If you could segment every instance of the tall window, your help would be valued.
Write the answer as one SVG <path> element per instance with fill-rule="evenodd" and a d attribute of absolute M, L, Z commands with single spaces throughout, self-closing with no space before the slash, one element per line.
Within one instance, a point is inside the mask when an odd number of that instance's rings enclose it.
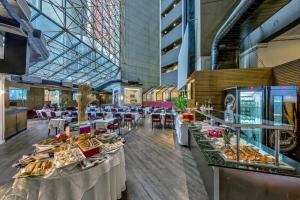
<path fill-rule="evenodd" d="M 51 105 L 55 104 L 59 105 L 60 103 L 60 91 L 58 90 L 45 90 L 45 100 L 46 102 L 50 102 L 50 104 L 53 104 Z"/>

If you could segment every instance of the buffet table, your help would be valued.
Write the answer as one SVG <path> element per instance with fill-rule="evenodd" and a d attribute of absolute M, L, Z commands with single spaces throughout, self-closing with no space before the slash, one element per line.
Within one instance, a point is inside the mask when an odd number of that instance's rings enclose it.
<path fill-rule="evenodd" d="M 188 133 L 189 124 L 188 123 L 184 123 L 181 121 L 179 116 L 176 117 L 175 126 L 175 131 L 177 139 L 177 142 L 181 145 L 186 146 L 190 145 L 187 143 L 189 143 L 189 139 L 187 138 L 189 138 Z"/>
<path fill-rule="evenodd" d="M 100 164 L 85 170 L 81 170 L 77 168 L 70 170 L 65 169 L 61 170 L 56 169 L 52 174 L 44 178 L 35 177 L 37 178 L 17 178 L 14 183 L 11 190 L 3 199 L 4 200 L 16 199 L 17 200 L 60 200 L 64 199 L 69 200 L 92 200 L 96 199 L 103 200 L 116 200 L 121 198 L 122 193 L 126 188 L 125 184 L 126 178 L 124 152 L 123 146 L 121 148 L 109 156 L 109 158 Z"/>

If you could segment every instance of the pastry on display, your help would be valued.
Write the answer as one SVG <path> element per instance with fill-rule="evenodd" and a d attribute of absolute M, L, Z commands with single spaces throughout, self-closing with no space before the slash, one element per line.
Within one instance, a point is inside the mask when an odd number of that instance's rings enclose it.
<path fill-rule="evenodd" d="M 119 141 L 120 142 L 112 143 L 107 143 L 102 145 L 102 149 L 103 147 L 105 151 L 108 152 L 113 151 L 119 149 L 122 145 L 123 147 L 123 142 Z"/>
<path fill-rule="evenodd" d="M 36 176 L 46 175 L 47 174 L 52 170 L 53 166 L 53 161 L 51 160 L 46 160 L 42 161 L 37 161 L 29 163 L 25 168 L 21 169 L 18 175 L 18 177 Z"/>
<path fill-rule="evenodd" d="M 239 149 L 240 149 L 239 154 L 240 154 L 239 159 L 241 161 L 259 162 L 266 163 L 275 163 L 275 161 L 274 157 L 266 154 L 262 154 L 258 149 L 256 149 L 249 145 L 241 145 Z M 232 147 L 228 149 L 224 150 L 224 154 L 227 159 L 232 160 L 236 160 L 236 145 L 232 145 Z"/>
<path fill-rule="evenodd" d="M 61 142 L 55 138 L 46 138 L 48 139 L 43 140 L 38 143 L 38 145 L 42 146 L 51 145 L 57 145 Z"/>
<path fill-rule="evenodd" d="M 98 135 L 97 138 L 100 142 L 105 143 L 110 143 L 110 144 L 114 143 L 119 142 L 119 141 L 124 142 L 124 139 L 116 135 L 108 134 L 101 134 L 103 135 Z"/>
<path fill-rule="evenodd" d="M 54 158 L 56 167 L 59 168 L 65 167 L 79 162 L 85 159 L 85 157 L 78 148 L 73 148 L 75 149 L 71 149 L 64 151 L 58 152 L 54 154 Z"/>
<path fill-rule="evenodd" d="M 89 138 L 91 139 L 80 140 L 79 139 L 77 143 L 80 148 L 84 150 L 93 149 L 91 148 L 99 147 L 102 143 L 95 138 Z"/>
<path fill-rule="evenodd" d="M 68 144 L 64 144 L 66 143 L 62 144 L 53 148 L 52 151 L 54 153 L 56 153 L 61 151 L 65 151 L 69 149 L 69 148 Z"/>

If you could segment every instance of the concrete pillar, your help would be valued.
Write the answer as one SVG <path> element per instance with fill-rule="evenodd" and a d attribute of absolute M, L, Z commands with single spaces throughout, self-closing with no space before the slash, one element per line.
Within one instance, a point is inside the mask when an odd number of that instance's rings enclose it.
<path fill-rule="evenodd" d="M 5 89 L 5 76 L 4 74 L 0 74 L 0 144 L 4 143 L 5 142 L 4 138 L 5 128 L 5 97 L 4 93 Z"/>

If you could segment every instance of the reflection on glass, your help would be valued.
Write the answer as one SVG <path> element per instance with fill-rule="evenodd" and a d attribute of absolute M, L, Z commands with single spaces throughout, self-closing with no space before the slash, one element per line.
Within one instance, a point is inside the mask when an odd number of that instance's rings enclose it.
<path fill-rule="evenodd" d="M 240 92 L 240 123 L 243 124 L 262 124 L 262 119 L 263 115 L 262 110 L 263 96 L 263 92 L 261 91 L 248 91 L 246 92 Z M 248 139 L 255 141 L 259 141 L 260 142 L 262 137 L 261 134 L 262 129 L 242 129 L 242 131 Z"/>
<path fill-rule="evenodd" d="M 283 111 L 283 97 L 281 96 L 274 96 L 274 124 L 277 125 L 282 123 Z"/>
<path fill-rule="evenodd" d="M 9 90 L 9 100 L 27 100 L 27 91 L 26 89 L 22 89 L 10 87 Z"/>

